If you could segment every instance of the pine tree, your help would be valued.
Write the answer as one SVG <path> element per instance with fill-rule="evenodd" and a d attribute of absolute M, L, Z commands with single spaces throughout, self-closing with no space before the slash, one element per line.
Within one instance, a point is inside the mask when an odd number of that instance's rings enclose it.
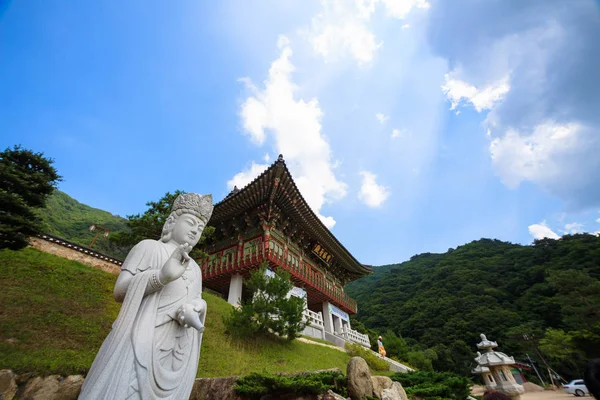
<path fill-rule="evenodd" d="M 267 263 L 262 263 L 260 268 L 252 273 L 246 282 L 246 286 L 252 294 L 252 298 L 243 303 L 241 307 L 232 310 L 231 314 L 224 320 L 229 332 L 236 336 L 244 337 L 260 335 L 267 335 L 273 333 L 291 340 L 295 339 L 308 323 L 303 321 L 304 299 L 288 295 L 293 286 L 288 272 L 281 269 L 275 270 L 275 275 L 271 277 L 266 275 Z"/>
<path fill-rule="evenodd" d="M 8 248 L 16 251 L 27 246 L 29 236 L 41 233 L 43 224 L 36 212 L 37 209 L 45 207 L 48 196 L 53 192 L 61 178 L 53 166 L 53 160 L 45 157 L 42 153 L 36 153 L 30 150 L 24 149 L 18 145 L 0 152 L 0 249 Z"/>

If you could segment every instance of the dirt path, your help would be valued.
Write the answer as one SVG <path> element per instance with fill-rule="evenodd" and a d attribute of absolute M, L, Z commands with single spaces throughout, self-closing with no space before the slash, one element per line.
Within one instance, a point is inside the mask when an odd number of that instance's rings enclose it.
<path fill-rule="evenodd" d="M 306 343 L 328 347 L 342 352 L 346 352 L 346 350 L 337 346 L 331 345 L 326 344 L 314 341 L 301 337 L 295 339 L 297 340 Z"/>

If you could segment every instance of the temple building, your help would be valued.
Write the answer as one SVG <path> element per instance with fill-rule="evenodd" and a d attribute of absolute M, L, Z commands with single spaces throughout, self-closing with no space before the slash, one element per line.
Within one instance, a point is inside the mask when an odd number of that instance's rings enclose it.
<path fill-rule="evenodd" d="M 241 189 L 236 188 L 215 206 L 209 225 L 216 227 L 213 241 L 207 245 L 208 258 L 202 260 L 203 286 L 218 292 L 232 304 L 236 305 L 251 295 L 245 291 L 243 282 L 250 272 L 259 268 L 261 262 L 266 261 L 271 270 L 281 268 L 290 273 L 294 288 L 290 294 L 306 298 L 305 317 L 311 321 L 304 334 L 342 345 L 346 341 L 353 341 L 369 348 L 369 338 L 351 329 L 349 315 L 357 312 L 357 303 L 344 292 L 344 287 L 347 283 L 372 273 L 372 268 L 362 264 L 340 243 L 308 205 L 294 182 L 281 154 L 277 161 L 245 187 Z"/>

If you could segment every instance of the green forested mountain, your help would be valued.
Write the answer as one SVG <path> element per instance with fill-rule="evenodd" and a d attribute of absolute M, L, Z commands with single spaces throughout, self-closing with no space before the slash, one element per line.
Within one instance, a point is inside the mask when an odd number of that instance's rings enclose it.
<path fill-rule="evenodd" d="M 359 304 L 358 321 L 371 330 L 382 333 L 389 331 L 414 347 L 428 352 L 435 368 L 467 374 L 474 365 L 475 347 L 481 332 L 501 344 L 499 350 L 526 361 L 526 353 L 541 363 L 536 347 L 552 368 L 567 377 L 581 376 L 583 359 L 600 356 L 600 238 L 593 235 L 579 234 L 565 236 L 559 240 L 545 239 L 526 246 L 486 239 L 472 242 L 442 254 L 423 254 L 412 257 L 409 261 L 399 264 L 376 267 L 374 274 L 347 285 L 346 290 Z"/>
<path fill-rule="evenodd" d="M 96 233 L 89 230 L 90 225 L 94 224 L 103 226 L 109 229 L 111 234 L 128 229 L 124 218 L 117 216 L 105 211 L 88 206 L 79 202 L 63 192 L 55 190 L 48 200 L 46 209 L 41 209 L 40 213 L 45 225 L 44 232 L 76 243 L 83 246 L 89 246 Z M 100 234 L 93 247 L 97 251 L 122 259 L 126 256 L 128 249 L 121 248 L 110 242 Z"/>

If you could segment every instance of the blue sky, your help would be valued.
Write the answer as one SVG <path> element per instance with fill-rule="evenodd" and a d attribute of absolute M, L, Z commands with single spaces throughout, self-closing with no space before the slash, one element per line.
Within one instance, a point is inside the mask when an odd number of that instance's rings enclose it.
<path fill-rule="evenodd" d="M 282 153 L 297 183 L 312 208 L 361 262 L 377 265 L 398 262 L 420 252 L 439 252 L 484 237 L 529 244 L 536 237 L 600 231 L 600 74 L 600 8 L 594 0 L 485 1 L 473 0 L 251 1 L 183 1 L 77 2 L 25 0 L 0 4 L 0 147 L 19 144 L 50 156 L 64 179 L 59 188 L 83 203 L 124 216 L 145 211 L 145 202 L 177 189 L 223 198 L 234 184 L 244 185 Z"/>

